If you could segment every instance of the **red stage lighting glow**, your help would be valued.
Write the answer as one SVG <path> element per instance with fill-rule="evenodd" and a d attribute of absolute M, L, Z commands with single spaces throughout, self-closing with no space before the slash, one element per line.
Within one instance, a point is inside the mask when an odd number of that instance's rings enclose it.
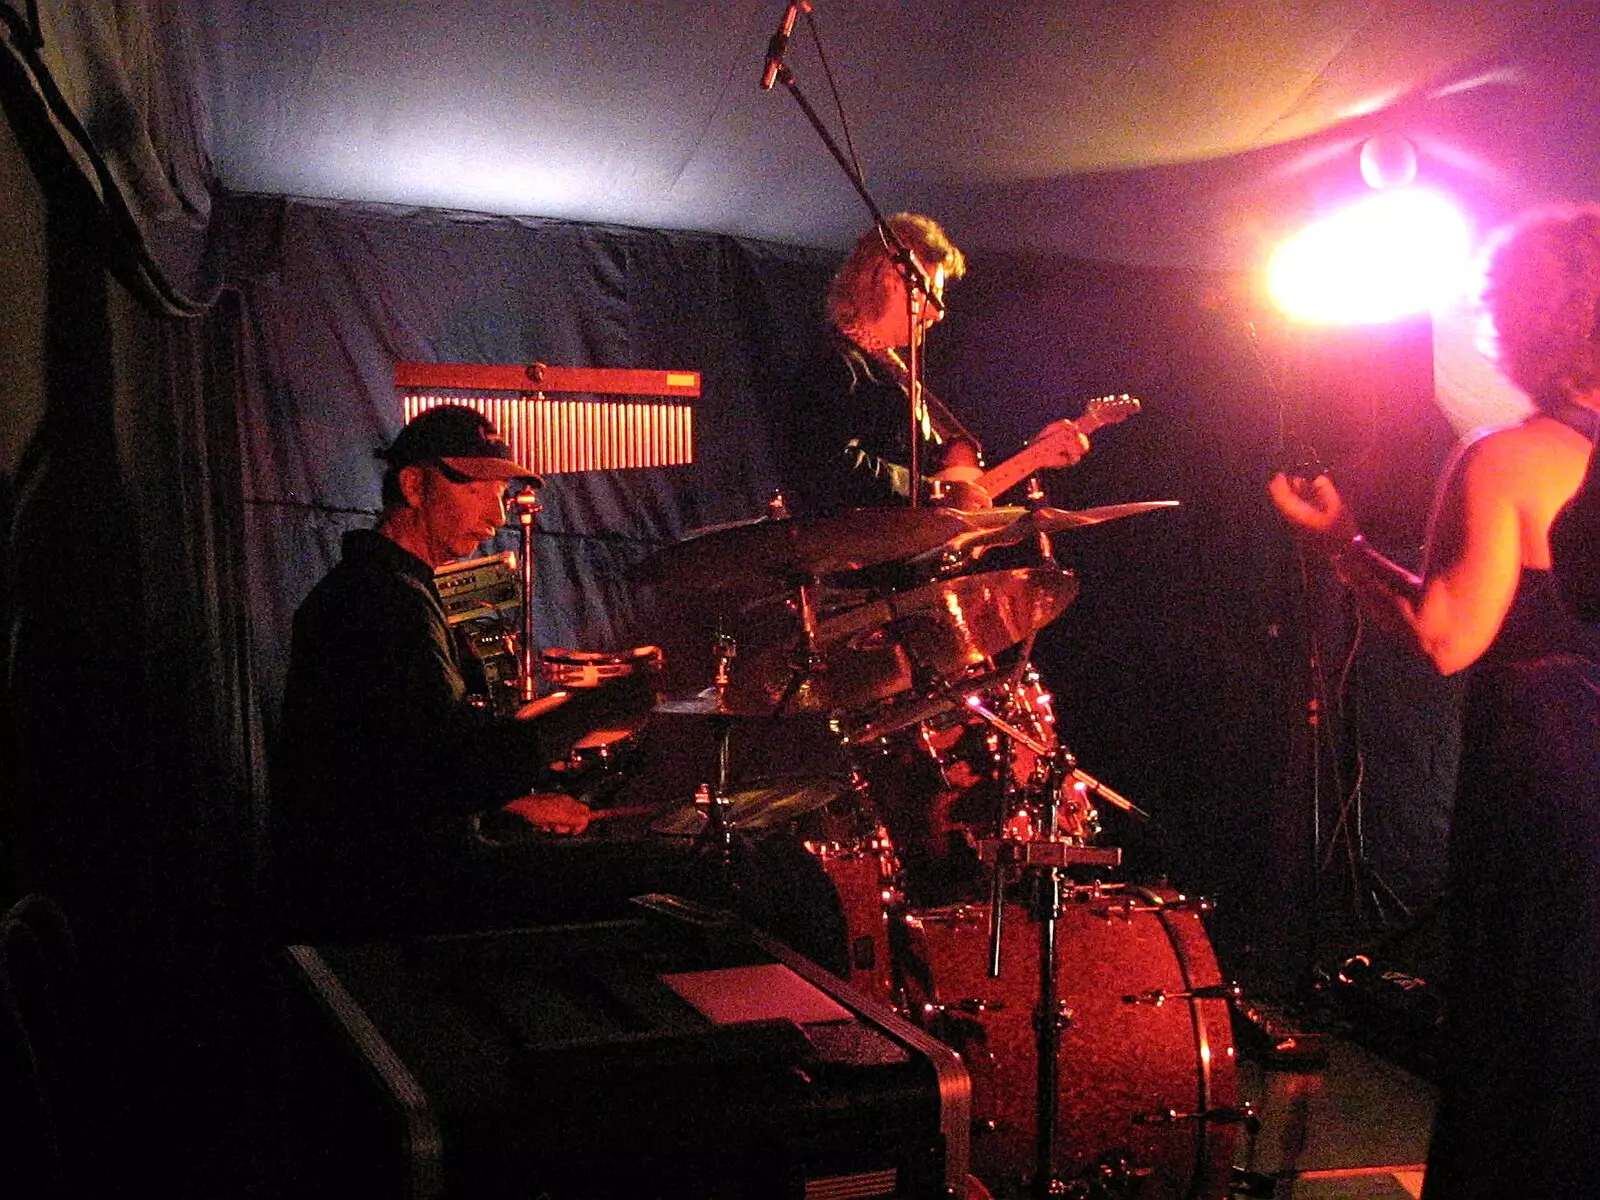
<path fill-rule="evenodd" d="M 1312 324 L 1377 324 L 1428 311 L 1460 294 L 1470 259 L 1471 231 L 1467 221 L 1449 200 L 1434 192 L 1418 189 L 1400 189 L 1374 194 L 1312 225 L 1280 244 L 1267 266 L 1267 288 L 1274 302 L 1289 317 Z"/>

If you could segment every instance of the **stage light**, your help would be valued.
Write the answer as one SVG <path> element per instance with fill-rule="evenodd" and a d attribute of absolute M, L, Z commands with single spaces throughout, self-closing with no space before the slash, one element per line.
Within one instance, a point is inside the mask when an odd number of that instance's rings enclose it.
<path fill-rule="evenodd" d="M 1359 164 L 1362 177 L 1369 187 L 1379 190 L 1409 186 L 1414 180 L 1417 172 L 1417 148 L 1410 139 L 1401 134 L 1379 134 L 1367 139 L 1363 144 L 1359 156 Z"/>
<path fill-rule="evenodd" d="M 1280 245 L 1267 266 L 1267 289 L 1273 300 L 1286 315 L 1305 322 L 1333 324 L 1376 324 L 1427 311 L 1461 293 L 1470 257 L 1471 232 L 1466 220 L 1447 198 L 1428 190 L 1406 188 L 1374 194 L 1306 228 Z"/>

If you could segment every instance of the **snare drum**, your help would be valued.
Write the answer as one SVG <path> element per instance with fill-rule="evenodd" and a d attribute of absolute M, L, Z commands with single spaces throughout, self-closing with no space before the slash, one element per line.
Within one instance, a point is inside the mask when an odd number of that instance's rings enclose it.
<path fill-rule="evenodd" d="M 1057 992 L 1066 1020 L 1056 1071 L 1060 1106 L 1054 1129 L 1054 1174 L 1092 1195 L 1136 1195 L 1142 1200 L 1220 1200 L 1230 1194 L 1230 1169 L 1244 1112 L 1240 1107 L 1228 1002 L 1214 991 L 1222 981 L 1202 920 L 1202 905 L 1166 890 L 1101 886 L 1071 889 L 1057 928 Z M 909 949 L 902 969 L 914 1012 L 930 1032 L 962 1054 L 973 1080 L 973 1164 L 976 1175 L 1004 1194 L 1033 1172 L 1036 1146 L 1036 1038 L 1034 1014 L 1039 992 L 1039 927 L 1022 904 L 1005 906 L 1000 976 L 988 978 L 989 910 L 982 905 L 910 910 L 903 919 Z"/>

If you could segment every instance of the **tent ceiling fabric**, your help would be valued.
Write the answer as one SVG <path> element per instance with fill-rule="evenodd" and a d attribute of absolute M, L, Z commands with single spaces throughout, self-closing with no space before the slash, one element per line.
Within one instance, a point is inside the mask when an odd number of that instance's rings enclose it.
<path fill-rule="evenodd" d="M 842 244 L 866 223 L 859 201 L 783 86 L 763 94 L 757 86 L 767 41 L 785 8 L 775 0 L 185 0 L 197 20 L 209 72 L 212 150 L 223 183 L 235 191 L 346 199 L 663 228 L 697 229 L 822 247 Z M 976 244 L 1041 243 L 1065 252 L 1159 259 L 1172 238 L 1160 232 L 1163 199 L 1191 208 L 1189 166 L 1213 197 L 1243 186 L 1215 163 L 1240 159 L 1259 173 L 1264 151 L 1372 123 L 1511 58 L 1557 25 L 1556 54 L 1571 51 L 1567 36 L 1588 7 L 1509 0 L 1239 2 L 1072 0 L 814 0 L 814 12 L 875 197 L 884 208 L 933 211 Z M 807 97 L 832 122 L 827 80 L 803 18 L 786 55 Z M 1099 225 L 1064 216 L 1059 234 L 1014 219 L 1032 202 L 1092 205 L 1101 193 L 1111 205 Z M 1147 245 L 1105 245 L 1106 232 L 1135 213 L 1158 230 Z M 1482 104 L 1505 109 L 1491 84 Z"/>

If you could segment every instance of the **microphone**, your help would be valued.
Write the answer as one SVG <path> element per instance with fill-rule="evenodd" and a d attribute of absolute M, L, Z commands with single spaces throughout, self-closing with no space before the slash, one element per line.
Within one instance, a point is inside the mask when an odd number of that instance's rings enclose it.
<path fill-rule="evenodd" d="M 809 5 L 803 0 L 789 0 L 781 24 L 769 42 L 767 50 L 764 69 L 760 83 L 760 89 L 764 91 L 772 89 L 782 66 L 782 61 L 800 9 L 804 6 L 809 12 Z"/>

